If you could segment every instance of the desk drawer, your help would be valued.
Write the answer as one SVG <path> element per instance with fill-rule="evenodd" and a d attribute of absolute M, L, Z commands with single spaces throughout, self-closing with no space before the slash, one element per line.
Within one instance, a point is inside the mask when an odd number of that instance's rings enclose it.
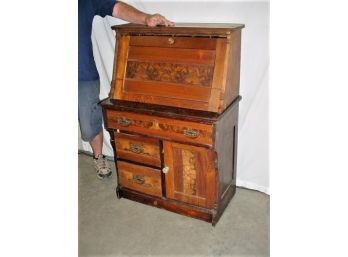
<path fill-rule="evenodd" d="M 115 133 L 115 142 L 116 148 L 117 158 L 120 158 L 133 161 L 143 163 L 161 168 L 160 151 L 159 140 L 151 138 L 142 137 L 140 136 L 121 133 Z"/>
<path fill-rule="evenodd" d="M 119 184 L 124 187 L 141 192 L 147 194 L 157 196 L 162 196 L 161 178 L 161 174 L 160 170 L 138 165 L 133 164 L 122 161 L 117 161 L 117 165 L 119 177 Z"/>
<path fill-rule="evenodd" d="M 213 125 L 199 123 L 166 118 L 155 116 L 112 110 L 106 110 L 106 119 L 108 128 L 119 129 L 123 131 L 135 132 L 147 135 L 151 135 L 157 137 L 169 140 L 174 140 L 184 142 L 190 142 L 210 146 L 214 143 L 212 141 Z"/>

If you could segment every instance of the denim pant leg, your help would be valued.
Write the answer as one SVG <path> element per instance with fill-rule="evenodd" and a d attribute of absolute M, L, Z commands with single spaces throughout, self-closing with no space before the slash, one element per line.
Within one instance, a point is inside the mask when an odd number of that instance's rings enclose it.
<path fill-rule="evenodd" d="M 78 81 L 78 117 L 80 125 L 81 135 L 83 140 L 89 142 L 97 135 L 102 131 L 102 123 L 103 119 L 102 114 L 102 110 L 100 105 L 98 105 L 99 100 L 100 84 L 100 80 L 96 80 L 92 81 Z"/>

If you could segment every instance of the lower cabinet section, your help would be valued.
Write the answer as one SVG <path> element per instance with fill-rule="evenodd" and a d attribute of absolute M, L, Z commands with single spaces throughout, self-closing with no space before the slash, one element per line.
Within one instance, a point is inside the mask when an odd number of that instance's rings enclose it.
<path fill-rule="evenodd" d="M 177 202 L 200 208 L 213 209 L 216 197 L 216 180 L 215 155 L 213 150 L 208 148 L 195 146 L 163 140 L 159 141 L 155 139 L 138 135 L 132 135 L 119 132 L 115 134 L 117 165 L 119 184 L 121 188 L 128 189 L 151 196 L 161 197 L 161 199 L 174 200 L 171 202 Z M 158 200 L 154 200 L 153 205 L 159 204 Z M 137 145 L 136 150 L 132 149 L 133 145 Z M 160 169 L 156 168 L 155 166 L 163 167 Z M 162 163 L 160 156 L 162 152 Z"/>
<path fill-rule="evenodd" d="M 190 116 L 190 122 L 178 120 L 165 113 L 154 117 L 149 114 L 138 113 L 136 108 L 132 109 L 127 106 L 127 111 L 122 111 L 122 105 L 117 105 L 104 109 L 104 115 L 108 129 L 111 135 L 111 141 L 115 154 L 118 182 L 116 190 L 118 198 L 125 198 L 209 222 L 215 225 L 235 193 L 236 187 L 236 158 L 238 123 L 238 104 L 228 108 L 225 113 L 209 121 L 205 119 L 200 123 L 199 117 Z M 160 118 L 182 128 L 175 130 L 180 136 L 172 132 L 164 133 L 166 127 L 157 122 Z M 120 117 L 127 117 L 127 122 L 123 119 L 119 119 L 122 126 L 116 127 L 114 120 L 115 113 Z M 201 127 L 211 128 L 211 134 L 204 133 L 197 129 Z M 145 121 L 149 121 L 148 125 L 141 129 L 135 129 Z M 137 120 L 129 122 L 130 118 L 136 116 Z M 208 137 L 206 141 L 202 140 L 202 134 Z M 113 115 L 108 115 L 109 111 Z"/>
<path fill-rule="evenodd" d="M 164 197 L 197 206 L 209 208 L 213 207 L 216 194 L 216 173 L 214 163 L 214 153 L 211 149 L 162 140 L 163 150 L 163 162 L 161 166 L 160 161 L 160 152 L 159 143 L 155 144 L 156 140 L 145 137 L 116 133 L 116 154 L 118 159 L 117 164 L 119 176 L 119 184 L 124 187 L 151 195 Z M 162 171 L 147 164 L 158 164 L 153 162 L 158 155 L 159 167 L 163 166 Z M 161 172 L 163 173 L 165 191 L 162 195 L 162 189 Z M 132 152 L 131 147 L 135 145 L 143 151 Z"/>

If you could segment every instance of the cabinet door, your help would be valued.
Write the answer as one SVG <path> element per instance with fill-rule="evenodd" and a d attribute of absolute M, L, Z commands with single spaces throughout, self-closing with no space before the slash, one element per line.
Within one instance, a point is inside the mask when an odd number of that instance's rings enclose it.
<path fill-rule="evenodd" d="M 164 160 L 165 166 L 163 170 L 165 174 L 166 192 L 167 198 L 173 199 L 202 207 L 211 208 L 214 206 L 214 202 L 216 189 L 216 175 L 214 163 L 214 152 L 206 148 L 164 141 L 163 143 L 164 151 Z"/>

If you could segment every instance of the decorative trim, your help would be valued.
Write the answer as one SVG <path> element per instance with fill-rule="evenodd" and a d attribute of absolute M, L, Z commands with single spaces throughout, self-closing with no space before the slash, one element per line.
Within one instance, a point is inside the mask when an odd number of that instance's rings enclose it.
<path fill-rule="evenodd" d="M 211 86 L 213 78 L 214 68 L 213 66 L 199 65 L 190 65 L 170 63 L 160 63 L 144 62 L 128 61 L 127 63 L 126 78 L 147 81 L 154 81 L 172 83 L 185 84 L 192 85 Z"/>

